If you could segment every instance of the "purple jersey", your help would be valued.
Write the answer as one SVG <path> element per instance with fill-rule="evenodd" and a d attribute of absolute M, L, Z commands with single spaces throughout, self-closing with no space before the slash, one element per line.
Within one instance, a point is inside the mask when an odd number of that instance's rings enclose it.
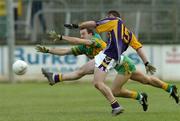
<path fill-rule="evenodd" d="M 97 32 L 101 33 L 102 32 L 109 32 L 109 36 L 106 49 L 104 50 L 104 54 L 105 54 L 110 57 L 116 60 L 120 59 L 120 55 L 128 48 L 129 44 L 131 41 L 132 37 L 132 33 L 128 31 L 128 29 L 124 26 L 123 21 L 119 18 L 108 18 L 101 20 L 97 22 L 96 21 L 97 26 L 96 28 Z"/>

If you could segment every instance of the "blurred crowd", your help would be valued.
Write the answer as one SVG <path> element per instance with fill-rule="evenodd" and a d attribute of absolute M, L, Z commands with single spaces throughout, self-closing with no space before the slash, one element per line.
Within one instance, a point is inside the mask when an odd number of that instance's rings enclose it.
<path fill-rule="evenodd" d="M 36 43 L 39 41 L 44 39 L 46 32 L 53 29 L 62 34 L 70 34 L 73 36 L 79 36 L 79 33 L 76 31 L 68 31 L 64 29 L 63 24 L 67 22 L 76 23 L 86 20 L 90 19 L 97 20 L 102 18 L 109 9 L 114 9 L 120 12 L 122 16 L 126 19 L 126 23 L 129 28 L 132 28 L 132 31 L 136 33 L 140 40 L 143 40 L 143 43 L 158 44 L 171 44 L 180 43 L 180 28 L 180 21 L 179 6 L 180 1 L 174 0 L 118 0 L 114 1 L 106 0 L 48 0 L 13 0 L 14 12 L 15 27 L 16 42 L 25 43 Z M 6 17 L 6 9 L 5 5 L 7 0 L 0 0 L 0 44 L 6 43 L 6 23 L 7 25 Z"/>

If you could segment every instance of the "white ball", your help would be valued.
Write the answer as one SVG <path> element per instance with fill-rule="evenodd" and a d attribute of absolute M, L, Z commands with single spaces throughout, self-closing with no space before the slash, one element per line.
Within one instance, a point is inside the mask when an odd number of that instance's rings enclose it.
<path fill-rule="evenodd" d="M 15 61 L 13 65 L 13 69 L 14 73 L 18 75 L 22 75 L 26 73 L 27 69 L 28 66 L 26 62 L 21 60 L 16 60 L 18 61 Z"/>

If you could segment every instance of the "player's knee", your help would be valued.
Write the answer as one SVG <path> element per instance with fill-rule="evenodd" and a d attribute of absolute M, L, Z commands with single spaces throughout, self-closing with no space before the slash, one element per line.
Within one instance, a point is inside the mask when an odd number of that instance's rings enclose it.
<path fill-rule="evenodd" d="M 115 97 L 118 97 L 119 96 L 119 92 L 115 89 L 111 89 L 112 92 Z"/>
<path fill-rule="evenodd" d="M 78 70 L 76 73 L 77 77 L 79 78 L 83 76 L 84 76 L 84 71 L 82 70 Z"/>
<path fill-rule="evenodd" d="M 93 81 L 93 83 L 94 87 L 100 90 L 101 90 L 102 87 L 102 83 L 101 82 Z"/>
<path fill-rule="evenodd" d="M 119 97 L 121 93 L 121 90 L 119 89 L 112 88 L 111 91 L 115 97 Z"/>

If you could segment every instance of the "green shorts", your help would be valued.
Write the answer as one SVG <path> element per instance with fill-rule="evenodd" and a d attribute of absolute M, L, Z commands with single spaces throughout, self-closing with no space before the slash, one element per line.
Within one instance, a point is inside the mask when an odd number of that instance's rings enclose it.
<path fill-rule="evenodd" d="M 135 71 L 136 71 L 136 69 L 135 65 L 131 59 L 129 57 L 125 56 L 124 57 L 122 65 L 116 65 L 114 69 L 116 70 L 118 74 L 124 74 L 122 75 L 130 74 Z"/>

